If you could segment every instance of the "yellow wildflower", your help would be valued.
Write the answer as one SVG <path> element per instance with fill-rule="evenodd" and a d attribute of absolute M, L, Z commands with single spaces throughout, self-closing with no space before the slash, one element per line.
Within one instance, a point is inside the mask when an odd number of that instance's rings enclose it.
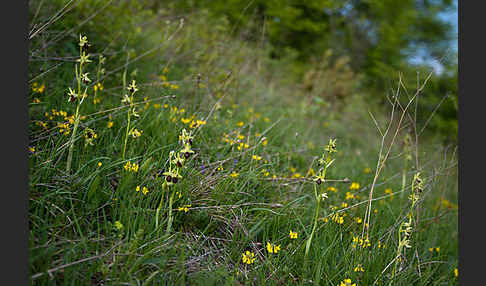
<path fill-rule="evenodd" d="M 181 118 L 181 122 L 185 124 L 187 124 L 191 122 L 193 120 L 190 118 Z"/>
<path fill-rule="evenodd" d="M 277 254 L 280 249 L 280 245 L 274 245 L 268 242 L 267 243 L 266 248 L 267 246 L 267 250 L 269 253 L 273 253 Z"/>
<path fill-rule="evenodd" d="M 247 251 L 246 252 L 242 254 L 242 259 L 243 263 L 248 264 L 249 264 L 253 263 L 255 259 L 254 256 L 255 256 L 253 252 Z"/>
<path fill-rule="evenodd" d="M 296 239 L 298 237 L 298 233 L 297 232 L 293 232 L 291 229 L 289 235 L 291 239 Z"/>
<path fill-rule="evenodd" d="M 140 131 L 135 128 L 135 130 L 134 128 L 131 132 L 130 130 L 129 136 L 130 135 L 134 138 L 140 137 L 142 135 L 143 131 L 143 130 Z"/>
<path fill-rule="evenodd" d="M 331 186 L 330 186 L 326 189 L 329 191 L 333 192 L 337 192 L 338 191 L 335 187 Z"/>
<path fill-rule="evenodd" d="M 355 198 L 354 194 L 350 193 L 351 192 L 346 192 L 345 200 L 347 200 Z"/>
<path fill-rule="evenodd" d="M 352 182 L 352 184 L 351 184 L 349 189 L 352 190 L 358 190 L 360 188 L 360 184 L 356 182 Z"/>
<path fill-rule="evenodd" d="M 359 264 L 354 268 L 354 272 L 364 272 L 364 268 Z"/>
<path fill-rule="evenodd" d="M 138 172 L 139 166 L 137 163 L 132 163 L 128 161 L 124 166 L 124 168 L 126 171 L 133 172 Z"/>
<path fill-rule="evenodd" d="M 114 224 L 114 226 L 115 226 L 117 230 L 119 230 L 123 229 L 123 225 L 120 221 L 116 221 Z"/>
<path fill-rule="evenodd" d="M 350 279 L 345 279 L 338 285 L 341 286 L 356 286 L 356 283 L 352 283 L 352 280 Z"/>
<path fill-rule="evenodd" d="M 262 158 L 263 157 L 256 155 L 254 155 L 252 156 L 253 160 L 260 161 Z"/>
<path fill-rule="evenodd" d="M 192 205 L 186 205 L 182 207 L 180 207 L 179 206 L 178 211 L 185 211 L 183 212 L 187 213 L 189 209 L 191 206 Z"/>
<path fill-rule="evenodd" d="M 246 149 L 250 146 L 249 145 L 245 143 L 240 143 L 237 148 L 240 152 L 243 148 Z"/>
<path fill-rule="evenodd" d="M 333 214 L 331 217 L 332 220 L 338 224 L 343 224 L 344 222 L 344 217 L 342 216 L 337 215 L 339 214 Z"/>

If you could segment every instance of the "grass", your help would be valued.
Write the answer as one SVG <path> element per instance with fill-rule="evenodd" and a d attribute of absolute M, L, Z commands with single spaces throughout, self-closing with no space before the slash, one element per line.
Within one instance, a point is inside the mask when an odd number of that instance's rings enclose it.
<path fill-rule="evenodd" d="M 282 61 L 268 60 L 263 49 L 230 34 L 222 19 L 207 19 L 204 12 L 184 16 L 184 22 L 162 23 L 145 11 L 132 14 L 122 37 L 116 32 L 102 33 L 106 16 L 121 12 L 115 4 L 93 17 L 86 29 L 93 54 L 87 68 L 92 81 L 82 85 L 88 88 L 88 96 L 80 107 L 80 128 L 74 137 L 72 165 L 66 173 L 66 162 L 76 105 L 67 101 L 66 90 L 76 84 L 73 71 L 78 35 L 57 40 L 45 51 L 65 60 L 52 71 L 46 72 L 57 60 L 31 58 L 29 81 L 45 88 L 41 91 L 33 88 L 29 96 L 30 136 L 29 171 L 29 256 L 31 284 L 189 285 L 344 285 L 345 278 L 362 285 L 457 285 L 454 270 L 457 266 L 457 158 L 453 147 L 445 146 L 429 135 L 416 140 L 414 133 L 414 98 L 405 96 L 400 85 L 387 96 L 390 104 L 383 108 L 365 98 L 360 90 L 351 94 L 342 102 L 319 99 L 306 93 L 289 74 L 291 66 Z M 184 129 L 193 133 L 193 153 L 180 168 L 181 179 L 171 187 L 164 187 L 170 152 L 184 149 L 178 137 Z M 318 162 L 329 139 L 337 138 L 333 163 L 326 172 L 326 181 L 317 186 L 318 193 L 327 192 L 327 198 L 321 200 L 314 231 L 316 204 L 313 180 L 319 169 Z M 392 278 L 397 255 L 399 228 L 409 212 L 413 214 L 410 248 L 404 250 Z M 79 15 L 95 15 L 85 6 L 75 8 L 50 26 L 47 30 L 68 30 L 74 27 Z M 128 84 L 135 80 L 139 90 L 132 97 L 137 116 L 132 116 L 127 130 L 130 105 L 121 103 L 124 93 L 123 73 Z M 424 182 L 416 207 L 411 208 L 412 180 L 419 170 Z M 50 33 L 38 33 L 32 41 L 31 53 L 41 55 L 42 42 L 49 42 Z M 96 76 L 99 53 L 106 57 L 105 74 Z M 39 11 L 47 20 L 56 6 L 43 5 Z M 85 146 L 85 131 L 93 129 L 98 136 Z M 245 264 L 241 256 L 248 251 L 254 254 L 254 263 Z M 102 101 L 95 103 L 93 86 L 99 81 L 104 88 L 96 93 Z M 143 132 L 140 137 L 125 136 L 131 127 Z M 267 242 L 280 246 L 278 253 L 268 253 Z M 403 144 L 407 130 L 411 130 L 411 149 Z M 124 169 L 127 162 L 139 164 L 136 172 Z M 380 150 L 383 155 L 390 152 L 384 165 L 378 164 Z M 305 245 L 312 231 L 313 236 L 306 256 Z M 66 127 L 58 123 L 70 124 L 70 133 L 64 134 Z M 297 238 L 290 238 L 289 231 L 297 232 Z M 160 216 L 156 224 L 156 212 L 160 205 Z M 172 16 L 170 9 L 160 16 Z M 404 111 L 407 102 L 412 108 Z M 390 131 L 383 137 L 387 125 Z M 364 271 L 354 271 L 360 265 Z"/>

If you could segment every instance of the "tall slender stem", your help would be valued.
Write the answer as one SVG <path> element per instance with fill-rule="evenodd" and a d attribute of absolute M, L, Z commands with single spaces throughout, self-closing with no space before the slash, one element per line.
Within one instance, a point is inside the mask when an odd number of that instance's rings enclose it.
<path fill-rule="evenodd" d="M 316 206 L 314 218 L 314 223 L 310 236 L 306 242 L 305 257 L 307 257 L 310 247 L 312 239 L 316 229 L 318 218 L 319 209 L 320 205 L 320 201 L 321 199 L 317 191 L 317 187 L 318 186 L 314 185 L 314 192 L 316 199 Z"/>
<path fill-rule="evenodd" d="M 123 159 L 125 159 L 126 149 L 129 134 L 130 124 L 130 117 L 131 119 L 130 112 L 131 110 L 130 107 L 127 113 L 127 125 L 126 134 L 124 142 L 123 153 Z"/>
<path fill-rule="evenodd" d="M 166 234 L 167 236 L 170 232 L 172 224 L 173 219 L 172 212 L 172 206 L 174 195 L 175 192 L 173 190 L 169 200 L 168 221 L 166 232 Z"/>
<path fill-rule="evenodd" d="M 164 195 L 162 194 L 159 204 L 159 205 L 156 211 L 156 229 L 158 228 L 159 214 L 162 207 L 162 206 Z"/>
<path fill-rule="evenodd" d="M 75 115 L 75 120 L 72 134 L 71 135 L 66 168 L 66 172 L 68 175 L 71 169 L 71 165 L 74 147 L 74 142 L 77 130 L 77 128 L 79 124 L 79 114 L 80 106 L 83 100 L 85 94 L 81 94 L 81 79 L 82 73 L 83 63 L 81 60 L 79 68 L 79 73 L 77 67 L 78 66 L 75 66 L 75 70 L 77 82 L 77 88 L 78 86 L 77 95 L 79 97 L 81 97 L 77 105 Z M 79 52 L 81 57 L 82 53 L 82 47 L 80 46 Z"/>

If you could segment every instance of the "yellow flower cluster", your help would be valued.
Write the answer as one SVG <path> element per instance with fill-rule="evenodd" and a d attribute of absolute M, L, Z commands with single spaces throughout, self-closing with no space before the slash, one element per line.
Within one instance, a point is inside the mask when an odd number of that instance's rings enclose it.
<path fill-rule="evenodd" d="M 67 112 L 61 110 L 59 111 L 55 110 L 57 109 L 53 109 L 52 108 L 51 113 L 47 112 L 46 111 L 44 115 L 50 120 L 54 120 L 54 116 L 56 116 L 63 117 L 64 121 L 69 121 L 70 125 L 74 123 L 74 115 L 68 116 L 67 117 Z"/>
<path fill-rule="evenodd" d="M 357 237 L 353 236 L 352 243 L 352 247 L 355 248 L 358 246 L 362 248 L 366 248 L 371 246 L 371 244 L 368 238 L 364 239 Z"/>
<path fill-rule="evenodd" d="M 262 157 L 257 155 L 253 155 L 252 158 L 254 160 L 259 161 L 263 158 Z"/>
<path fill-rule="evenodd" d="M 132 163 L 129 161 L 124 165 L 124 169 L 127 171 L 132 172 L 138 172 L 139 166 L 137 163 Z"/>
<path fill-rule="evenodd" d="M 250 264 L 254 263 L 255 260 L 255 256 L 253 252 L 247 251 L 246 252 L 242 254 L 242 259 L 243 263 L 248 264 Z"/>
<path fill-rule="evenodd" d="M 267 242 L 266 248 L 269 253 L 273 253 L 277 254 L 280 249 L 280 245 L 276 245 L 272 244 L 269 242 Z"/>
<path fill-rule="evenodd" d="M 47 124 L 45 122 L 41 121 L 36 121 L 36 125 L 43 127 L 45 129 L 47 129 Z"/>
<path fill-rule="evenodd" d="M 352 283 L 352 280 L 350 279 L 345 279 L 338 285 L 341 286 L 356 286 L 356 283 Z"/>
<path fill-rule="evenodd" d="M 170 113 L 170 117 L 172 122 L 176 122 L 178 120 L 177 117 L 178 116 L 182 115 L 185 111 L 185 109 L 183 108 L 179 108 L 175 106 L 172 106 L 169 111 Z"/>
<path fill-rule="evenodd" d="M 237 131 L 233 132 L 232 133 L 232 134 L 228 135 L 230 134 L 223 133 L 223 136 L 222 141 L 231 145 L 233 145 L 237 143 L 239 143 L 238 146 L 239 147 L 238 150 L 241 150 L 241 147 L 245 147 L 245 144 L 247 149 L 249 146 L 241 141 L 246 138 L 245 137 L 245 136 L 241 134 Z"/>
<path fill-rule="evenodd" d="M 352 183 L 349 188 L 351 190 L 358 190 L 360 188 L 360 184 L 356 182 L 352 182 Z"/>
<path fill-rule="evenodd" d="M 58 123 L 57 126 L 59 129 L 59 133 L 66 135 L 70 134 L 70 130 L 71 131 L 69 123 Z"/>
<path fill-rule="evenodd" d="M 93 86 L 94 91 L 97 92 L 98 90 L 101 91 L 103 90 L 103 85 L 99 82 L 97 83 Z"/>
<path fill-rule="evenodd" d="M 133 130 L 129 132 L 129 135 L 133 137 L 134 138 L 140 137 L 142 135 L 143 131 L 143 130 L 140 131 L 135 128 L 134 130 L 133 128 Z"/>
<path fill-rule="evenodd" d="M 327 188 L 328 191 L 335 192 L 335 194 L 338 190 L 338 189 L 332 186 L 330 186 Z"/>
<path fill-rule="evenodd" d="M 345 196 L 345 200 L 347 200 L 354 199 L 355 197 L 355 195 L 350 192 L 346 192 Z"/>
<path fill-rule="evenodd" d="M 181 118 L 181 122 L 186 125 L 189 125 L 190 128 L 196 128 L 203 125 L 206 125 L 206 121 L 201 119 L 202 120 L 196 119 L 198 120 L 195 120 L 195 116 L 193 115 L 187 118 Z"/>
<path fill-rule="evenodd" d="M 45 89 L 45 85 L 43 84 L 39 86 L 40 85 L 36 82 L 34 82 L 32 86 L 32 91 L 36 93 L 43 93 Z"/>
<path fill-rule="evenodd" d="M 246 143 L 241 142 L 241 143 L 238 144 L 237 149 L 240 151 L 244 149 L 250 148 L 248 147 L 250 146 Z"/>
<path fill-rule="evenodd" d="M 271 174 L 264 168 L 261 170 L 261 174 L 262 172 L 264 176 L 267 177 Z"/>
<path fill-rule="evenodd" d="M 294 173 L 293 173 L 291 177 L 292 178 L 300 178 L 303 176 L 298 172 Z"/>
<path fill-rule="evenodd" d="M 380 249 L 383 248 L 383 249 L 386 248 L 386 244 L 382 244 L 381 241 L 378 241 L 377 247 Z"/>
<path fill-rule="evenodd" d="M 338 224 L 343 224 L 344 222 L 344 216 L 340 216 L 340 215 L 336 213 L 332 215 L 331 218 L 332 220 Z"/>
<path fill-rule="evenodd" d="M 360 265 L 362 264 L 358 264 L 354 269 L 354 272 L 364 272 L 364 268 Z"/>
<path fill-rule="evenodd" d="M 297 232 L 293 232 L 291 229 L 289 235 L 291 239 L 296 239 L 298 237 L 298 233 Z"/>
<path fill-rule="evenodd" d="M 144 186 L 142 189 L 139 185 L 136 187 L 136 191 L 139 192 L 141 191 L 143 194 L 144 195 L 145 195 L 149 192 L 148 188 Z"/>
<path fill-rule="evenodd" d="M 183 212 L 187 213 L 189 209 L 191 206 L 192 205 L 184 205 L 183 207 L 179 207 L 178 210 L 179 211 L 185 211 Z"/>
<path fill-rule="evenodd" d="M 206 125 L 206 121 L 201 119 L 202 120 L 197 119 L 199 120 L 192 120 L 190 124 L 189 123 L 189 127 L 193 129 L 194 128 L 196 128 L 203 125 Z"/>

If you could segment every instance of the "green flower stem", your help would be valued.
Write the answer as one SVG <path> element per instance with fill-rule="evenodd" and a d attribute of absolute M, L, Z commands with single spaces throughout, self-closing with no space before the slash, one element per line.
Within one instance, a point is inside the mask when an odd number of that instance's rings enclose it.
<path fill-rule="evenodd" d="M 402 172 L 402 186 L 400 196 L 403 197 L 403 192 L 405 189 L 407 173 L 408 165 L 408 161 L 409 160 L 405 159 L 405 166 Z"/>
<path fill-rule="evenodd" d="M 77 128 L 79 124 L 79 118 L 80 118 L 79 114 L 79 110 L 80 104 L 78 104 L 76 110 L 75 116 L 75 120 L 72 134 L 70 140 L 70 142 L 68 154 L 66 169 L 66 173 L 69 173 L 71 168 L 72 157 L 73 153 L 75 136 L 77 131 Z"/>
<path fill-rule="evenodd" d="M 131 107 L 130 107 L 127 113 L 127 125 L 126 134 L 124 142 L 123 153 L 123 159 L 125 159 L 126 149 L 129 133 L 131 117 Z"/>
<path fill-rule="evenodd" d="M 316 197 L 317 203 L 315 211 L 314 219 L 314 223 L 310 236 L 306 242 L 305 257 L 307 257 L 310 247 L 312 239 L 316 229 L 318 218 L 319 209 L 320 205 L 320 198 L 318 194 L 317 193 L 317 187 L 318 186 L 314 185 L 314 192 Z"/>
<path fill-rule="evenodd" d="M 396 270 L 399 262 L 399 258 L 401 255 L 403 251 L 405 244 L 403 240 L 401 235 L 403 228 L 404 222 L 402 222 L 399 227 L 398 234 L 398 243 L 396 259 L 392 272 L 389 284 L 389 286 L 391 286 L 395 277 L 396 273 Z M 412 221 L 413 210 L 415 206 L 415 199 L 412 197 L 412 202 L 409 210 L 408 217 L 408 224 L 411 225 Z M 412 195 L 413 197 L 414 196 L 415 188 L 415 180 L 413 180 L 412 183 Z M 405 237 L 405 240 L 409 238 Z"/>
<path fill-rule="evenodd" d="M 127 144 L 128 136 L 130 125 L 130 119 L 131 103 L 130 101 L 130 106 L 127 113 L 127 127 L 123 150 L 122 158 L 125 159 L 126 148 Z M 126 80 L 127 66 L 125 66 L 125 70 L 124 71 L 122 81 L 123 79 L 123 91 L 125 91 L 127 87 L 126 84 Z M 127 62 L 128 60 L 128 53 L 127 55 Z M 123 96 L 123 93 L 122 94 Z"/>
<path fill-rule="evenodd" d="M 309 251 L 313 236 L 315 232 L 317 225 L 320 202 L 322 198 L 321 193 L 317 191 L 317 186 L 318 185 L 314 184 L 314 193 L 316 200 L 316 208 L 314 218 L 314 224 L 312 229 L 311 234 L 306 243 L 305 256 L 306 258 L 307 256 Z M 324 184 L 327 169 L 329 165 L 330 157 L 330 152 L 328 152 L 326 159 L 325 166 L 320 176 L 321 176 L 322 180 L 322 184 Z"/>
<path fill-rule="evenodd" d="M 162 195 L 160 201 L 159 205 L 156 211 L 156 230 L 158 227 L 158 222 L 160 210 L 161 210 L 163 201 L 164 195 Z"/>
<path fill-rule="evenodd" d="M 173 219 L 172 212 L 172 208 L 173 200 L 175 192 L 173 190 L 169 201 L 169 204 L 168 222 L 167 226 L 166 233 L 167 236 L 170 232 L 172 224 Z"/>
<path fill-rule="evenodd" d="M 79 114 L 80 106 L 82 103 L 84 98 L 84 94 L 81 95 L 81 79 L 83 64 L 82 60 L 80 63 L 79 70 L 79 74 L 76 66 L 75 69 L 78 89 L 77 93 L 77 96 L 82 98 L 78 102 L 76 109 L 75 116 L 75 120 L 72 134 L 70 139 L 68 155 L 66 169 L 66 173 L 70 174 L 69 173 L 71 169 L 71 165 L 73 152 L 74 148 L 74 142 L 76 134 L 80 116 Z M 81 46 L 79 50 L 80 55 L 81 57 L 82 52 L 82 48 Z"/>

